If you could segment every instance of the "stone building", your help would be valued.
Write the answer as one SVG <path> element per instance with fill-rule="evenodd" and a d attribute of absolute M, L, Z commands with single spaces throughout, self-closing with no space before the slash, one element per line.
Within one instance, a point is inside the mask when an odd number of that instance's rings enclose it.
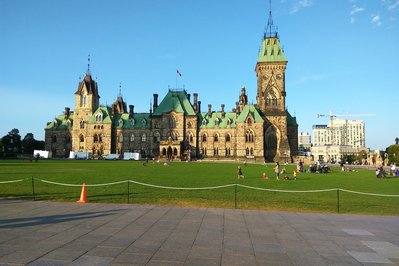
<path fill-rule="evenodd" d="M 93 80 L 89 70 L 78 86 L 75 96 L 75 110 L 65 109 L 65 113 L 56 117 L 45 129 L 46 150 L 52 151 L 53 156 L 67 157 L 70 151 L 87 151 L 98 157 L 111 153 L 140 152 L 143 157 L 151 156 L 165 158 L 176 158 L 186 160 L 197 158 L 223 159 L 236 158 L 272 161 L 291 161 L 298 151 L 298 124 L 286 109 L 285 69 L 288 62 L 280 45 L 278 34 L 274 30 L 270 15 L 268 26 L 269 31 L 265 32 L 255 69 L 257 80 L 256 105 L 249 104 L 246 88 L 242 88 L 239 98 L 231 112 L 225 111 L 225 104 L 220 104 L 220 110 L 213 110 L 212 105 L 208 104 L 208 109 L 203 111 L 197 93 L 193 93 L 193 100 L 186 90 L 169 90 L 158 106 L 158 94 L 153 94 L 153 105 L 148 113 L 136 113 L 132 104 L 128 110 L 121 94 L 111 106 L 100 106 L 99 102 L 100 96 L 97 82 Z"/>

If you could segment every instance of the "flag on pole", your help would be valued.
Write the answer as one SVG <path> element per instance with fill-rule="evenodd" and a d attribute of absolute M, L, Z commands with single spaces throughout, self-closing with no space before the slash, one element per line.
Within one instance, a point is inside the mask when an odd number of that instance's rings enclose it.
<path fill-rule="evenodd" d="M 178 74 L 181 78 L 182 75 L 177 68 L 177 76 Z"/>

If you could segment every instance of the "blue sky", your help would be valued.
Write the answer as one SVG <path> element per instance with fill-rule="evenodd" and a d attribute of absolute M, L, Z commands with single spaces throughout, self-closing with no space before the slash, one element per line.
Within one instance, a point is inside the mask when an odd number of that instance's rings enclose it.
<path fill-rule="evenodd" d="M 13 128 L 19 128 L 22 137 L 29 132 L 34 133 L 36 139 L 44 139 L 44 126 L 67 107 L 74 108 L 74 96 L 79 80 L 87 69 L 87 56 L 91 56 L 91 73 L 98 80 L 101 104 L 111 104 L 118 94 L 120 82 L 123 96 L 127 104 L 134 104 L 136 112 L 148 112 L 153 93 L 158 93 L 161 100 L 169 88 L 176 87 L 176 68 L 183 74 L 178 81 L 178 87 L 184 87 L 190 93 L 198 92 L 204 110 L 209 102 L 215 109 L 220 110 L 220 104 L 226 104 L 226 110 L 232 110 L 243 85 L 247 88 L 249 102 L 256 102 L 256 76 L 254 71 L 258 52 L 268 17 L 269 1 L 262 0 L 220 0 L 216 1 L 204 0 L 117 0 L 113 1 L 95 0 L 34 0 L 0 0 L 0 137 L 5 135 Z M 331 111 L 337 114 L 376 114 L 368 117 L 347 117 L 351 119 L 364 119 L 366 123 L 366 146 L 373 148 L 385 148 L 394 142 L 395 137 L 399 137 L 398 107 L 399 61 L 399 0 L 281 0 L 272 2 L 273 18 L 288 60 L 286 76 L 287 106 L 292 115 L 296 115 L 300 131 L 311 131 L 312 124 L 328 124 L 328 118 L 316 118 L 316 113 L 326 114 Z"/>

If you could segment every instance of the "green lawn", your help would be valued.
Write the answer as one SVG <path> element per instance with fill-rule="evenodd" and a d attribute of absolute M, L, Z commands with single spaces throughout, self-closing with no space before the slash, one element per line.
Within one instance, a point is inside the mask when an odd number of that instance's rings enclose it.
<path fill-rule="evenodd" d="M 374 170 L 360 169 L 350 172 L 341 172 L 339 168 L 332 168 L 332 172 L 327 174 L 299 173 L 296 181 L 293 180 L 292 170 L 296 167 L 292 165 L 286 166 L 290 180 L 286 181 L 280 175 L 280 180 L 275 180 L 273 172 L 273 165 L 249 164 L 245 166 L 241 165 L 245 179 L 237 180 L 236 175 L 237 163 L 181 162 L 173 163 L 169 166 L 165 166 L 161 163 L 150 163 L 144 167 L 143 162 L 125 161 L 50 161 L 42 160 L 36 163 L 27 161 L 0 161 L 0 197 L 4 199 L 33 199 L 32 178 L 34 179 L 35 200 L 63 201 L 75 201 L 79 199 L 81 188 L 83 182 L 89 185 L 128 180 L 163 186 L 178 187 L 202 187 L 226 185 L 235 183 L 248 186 L 271 189 L 296 191 L 338 188 L 369 193 L 399 195 L 399 178 L 376 179 Z M 307 193 L 289 193 L 255 190 L 235 185 L 229 187 L 211 190 L 175 190 L 156 188 L 126 182 L 121 184 L 95 187 L 87 186 L 87 202 L 128 203 L 161 204 L 185 206 L 215 207 L 301 211 L 338 212 L 338 198 L 339 200 L 339 213 L 359 213 L 370 214 L 399 215 L 399 197 L 387 197 L 363 195 L 340 191 L 338 196 L 336 190 L 327 192 Z M 40 180 L 80 185 L 73 187 L 56 185 L 45 183 Z M 25 179 L 21 182 L 4 184 L 2 181 Z M 264 181 L 261 177 L 264 171 L 270 179 Z"/>

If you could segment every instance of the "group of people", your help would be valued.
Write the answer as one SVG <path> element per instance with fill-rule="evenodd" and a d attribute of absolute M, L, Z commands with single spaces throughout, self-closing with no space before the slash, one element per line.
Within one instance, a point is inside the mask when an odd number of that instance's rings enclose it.
<path fill-rule="evenodd" d="M 276 179 L 276 180 L 280 180 L 279 179 L 280 174 L 285 174 L 284 178 L 285 180 L 289 180 L 289 176 L 287 174 L 285 167 L 280 171 L 280 165 L 277 161 L 274 167 L 274 171 Z M 240 179 L 244 179 L 244 177 L 241 166 L 238 166 L 237 173 L 237 178 Z M 297 169 L 293 170 L 293 176 L 294 180 L 297 180 Z M 267 180 L 268 178 L 268 177 L 265 172 L 262 175 L 262 179 Z"/>
<path fill-rule="evenodd" d="M 384 166 L 379 166 L 381 167 L 376 168 L 376 177 L 379 178 L 383 178 L 387 176 L 387 173 L 383 167 Z M 397 165 L 394 163 L 390 166 L 389 171 L 389 175 L 392 176 L 399 176 L 399 168 L 395 166 Z"/>

